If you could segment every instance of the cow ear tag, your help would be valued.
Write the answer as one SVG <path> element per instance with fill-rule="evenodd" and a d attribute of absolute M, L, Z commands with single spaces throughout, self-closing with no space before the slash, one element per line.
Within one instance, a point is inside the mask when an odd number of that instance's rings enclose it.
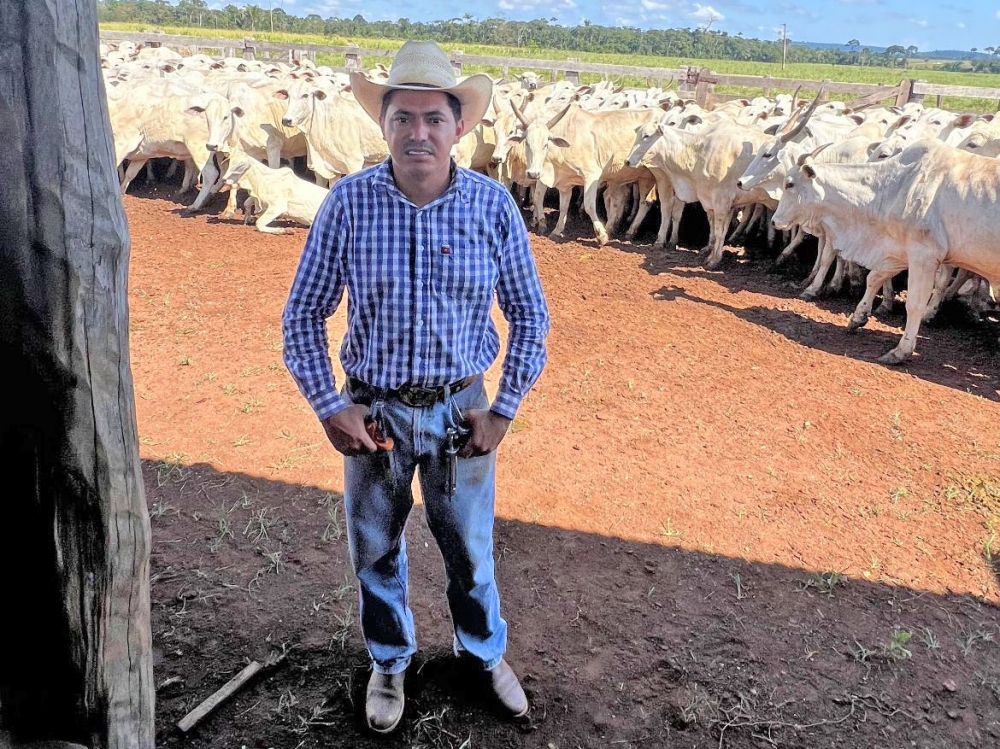
<path fill-rule="evenodd" d="M 449 255 L 451 254 L 451 250 L 450 246 L 451 245 L 445 244 L 441 246 L 441 254 L 444 255 Z"/>

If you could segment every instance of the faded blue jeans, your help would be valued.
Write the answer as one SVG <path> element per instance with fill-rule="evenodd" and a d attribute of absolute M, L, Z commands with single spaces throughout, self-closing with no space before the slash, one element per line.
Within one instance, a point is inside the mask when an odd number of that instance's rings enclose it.
<path fill-rule="evenodd" d="M 489 408 L 481 377 L 457 393 L 426 408 L 413 408 L 393 399 L 380 400 L 375 392 L 353 392 L 346 386 L 343 393 L 348 400 L 370 406 L 395 444 L 392 451 L 345 458 L 345 509 L 351 557 L 359 583 L 361 629 L 375 670 L 386 675 L 405 671 L 416 650 L 416 634 L 408 597 L 407 558 L 404 530 L 413 502 L 411 487 L 414 471 L 418 471 L 428 525 L 442 554 L 447 576 L 447 594 L 454 630 L 454 651 L 478 659 L 487 670 L 498 665 L 506 649 L 507 624 L 500 614 L 500 601 L 494 573 L 493 538 L 496 454 L 458 460 L 456 491 L 452 498 L 446 493 L 449 466 L 444 451 L 448 419 L 459 420 L 467 410 Z"/>

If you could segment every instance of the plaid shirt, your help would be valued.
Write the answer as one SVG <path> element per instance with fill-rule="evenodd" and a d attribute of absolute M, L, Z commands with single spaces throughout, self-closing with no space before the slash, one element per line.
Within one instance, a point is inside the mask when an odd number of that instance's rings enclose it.
<path fill-rule="evenodd" d="M 397 189 L 388 161 L 339 180 L 324 202 L 310 230 L 283 315 L 284 360 L 299 388 L 322 421 L 348 406 L 336 388 L 329 355 L 325 320 L 336 310 L 346 287 L 348 298 L 347 331 L 339 353 L 346 373 L 378 388 L 396 389 L 402 385 L 440 386 L 486 370 L 499 354 L 500 338 L 490 316 L 494 292 L 511 329 L 498 394 L 490 410 L 512 419 L 525 395 L 538 378 L 546 361 L 545 342 L 550 322 L 523 219 L 509 192 L 499 183 L 471 171 L 453 167 L 454 176 L 445 194 L 419 209 Z"/>

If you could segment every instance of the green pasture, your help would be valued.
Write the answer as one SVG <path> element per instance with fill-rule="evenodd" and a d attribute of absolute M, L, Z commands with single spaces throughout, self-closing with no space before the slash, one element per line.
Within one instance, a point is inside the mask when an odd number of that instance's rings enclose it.
<path fill-rule="evenodd" d="M 575 59 L 590 63 L 669 68 L 691 65 L 708 68 L 716 73 L 764 76 L 810 80 L 828 80 L 841 82 L 895 85 L 904 78 L 913 78 L 939 84 L 1000 88 L 1000 75 L 994 74 L 946 71 L 924 68 L 906 70 L 873 66 L 845 66 L 809 63 L 787 64 L 783 72 L 779 63 L 715 59 L 689 59 L 673 57 L 576 52 L 540 48 L 455 44 L 441 44 L 448 51 L 460 50 L 469 55 L 555 60 Z M 402 45 L 403 40 L 279 33 L 257 30 L 252 36 L 260 41 L 338 46 L 353 44 L 365 49 L 393 52 Z M 110 31 L 160 31 L 169 34 L 238 39 L 249 36 L 245 31 L 208 28 L 168 27 L 151 27 L 147 24 L 109 23 L 100 27 Z M 997 100 L 945 97 L 942 102 L 943 107 L 956 111 L 988 112 L 997 110 Z M 342 55 L 317 54 L 317 64 L 343 67 Z M 499 78 L 502 71 L 497 67 L 465 65 L 462 70 L 467 73 L 484 72 Z M 732 93 L 751 95 L 760 94 L 760 89 L 727 87 L 719 86 L 716 91 L 723 94 Z M 641 87 L 654 83 L 643 77 L 624 76 L 618 81 L 623 85 Z M 365 56 L 363 62 L 366 67 L 392 61 L 389 56 Z M 592 83 L 602 79 L 599 74 L 582 74 L 581 82 Z M 936 97 L 927 97 L 927 102 L 934 105 Z M 513 74 L 521 71 L 515 68 L 508 71 Z"/>

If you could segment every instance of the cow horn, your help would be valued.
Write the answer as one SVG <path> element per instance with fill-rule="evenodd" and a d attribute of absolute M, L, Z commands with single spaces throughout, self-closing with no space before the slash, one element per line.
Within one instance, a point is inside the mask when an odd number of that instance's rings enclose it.
<path fill-rule="evenodd" d="M 813 152 L 801 154 L 798 158 L 796 163 L 800 167 L 804 165 L 808 160 L 813 159 L 822 151 L 832 144 L 830 143 L 826 143 L 811 151 Z"/>
<path fill-rule="evenodd" d="M 561 111 L 557 114 L 547 123 L 546 127 L 551 130 L 566 114 L 569 110 L 572 105 L 572 102 Z"/>
<path fill-rule="evenodd" d="M 791 98 L 792 105 L 793 111 L 796 107 L 796 103 L 799 92 L 801 88 L 801 84 L 799 84 L 794 91 Z"/>
<path fill-rule="evenodd" d="M 825 84 L 821 84 L 814 100 L 806 107 L 795 114 L 789 121 L 794 123 L 789 127 L 788 122 L 780 135 L 781 142 L 786 143 L 796 136 L 803 129 L 807 123 L 809 118 L 817 107 L 824 92 Z"/>
<path fill-rule="evenodd" d="M 512 109 L 517 118 L 526 129 L 529 125 L 528 122 L 522 111 L 516 105 L 513 100 L 509 100 Z"/>

